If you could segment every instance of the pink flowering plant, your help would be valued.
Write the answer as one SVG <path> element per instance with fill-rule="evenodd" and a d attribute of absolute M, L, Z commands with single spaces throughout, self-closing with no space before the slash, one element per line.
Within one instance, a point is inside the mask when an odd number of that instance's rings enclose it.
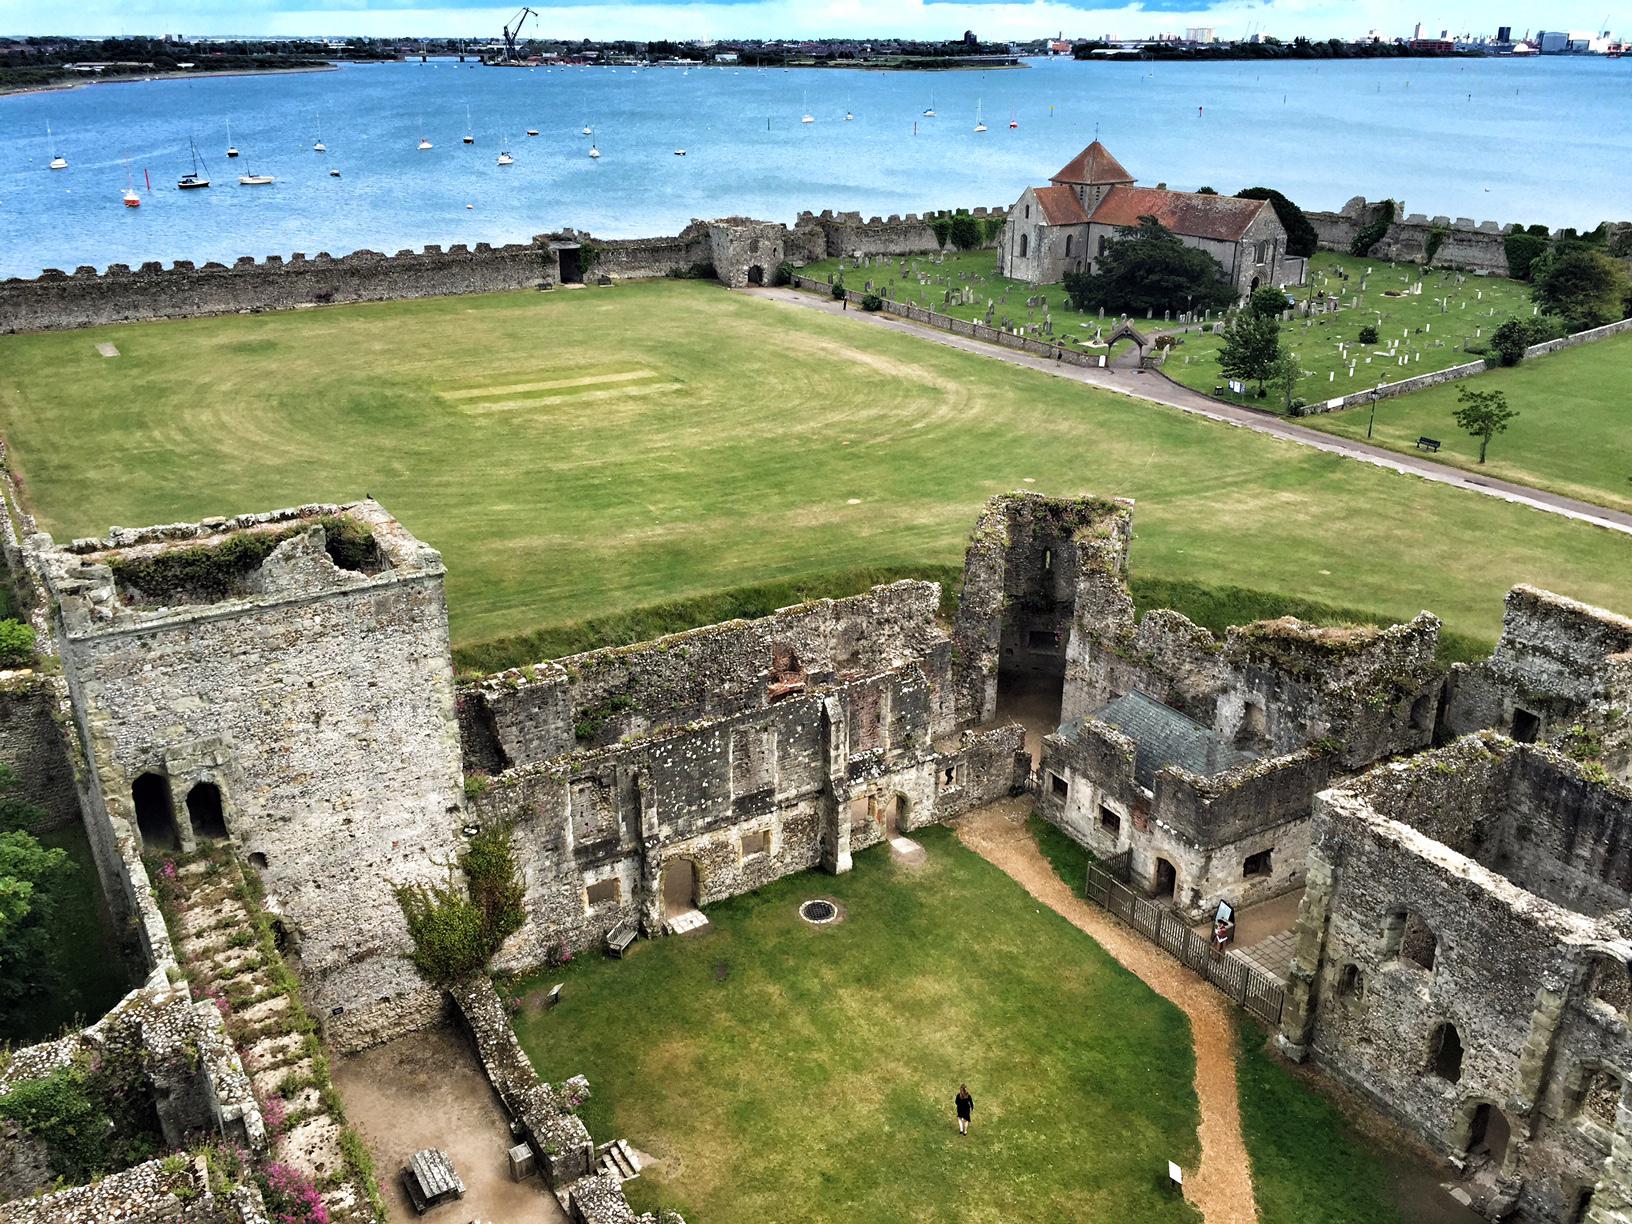
<path fill-rule="evenodd" d="M 282 1162 L 274 1162 L 266 1167 L 260 1177 L 264 1198 L 272 1224 L 330 1224 L 330 1216 L 314 1183 L 298 1170 Z"/>

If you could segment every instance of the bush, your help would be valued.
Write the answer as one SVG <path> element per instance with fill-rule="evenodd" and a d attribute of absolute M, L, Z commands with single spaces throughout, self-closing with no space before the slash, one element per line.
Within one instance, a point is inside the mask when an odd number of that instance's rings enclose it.
<path fill-rule="evenodd" d="M 784 260 L 777 265 L 773 272 L 771 284 L 774 286 L 785 286 L 791 283 L 795 270 L 790 261 Z"/>
<path fill-rule="evenodd" d="M 1518 319 L 1508 319 L 1493 331 L 1490 342 L 1492 364 L 1511 367 L 1521 363 L 1531 342 L 1529 326 Z"/>
<path fill-rule="evenodd" d="M 1270 287 L 1264 287 L 1253 291 L 1248 300 L 1247 309 L 1253 314 L 1277 318 L 1288 309 L 1285 291 Z"/>
<path fill-rule="evenodd" d="M 410 960 L 430 984 L 446 987 L 481 971 L 506 938 L 520 928 L 525 919 L 524 888 L 516 872 L 509 825 L 497 825 L 473 836 L 460 862 L 468 888 L 468 895 L 452 881 L 442 885 L 401 887 L 396 894 L 414 944 Z"/>
<path fill-rule="evenodd" d="M 325 549 L 338 567 L 356 571 L 370 569 L 379 559 L 378 547 L 368 526 L 348 517 L 326 515 L 278 530 L 237 532 L 218 544 L 177 549 L 146 558 L 115 558 L 109 563 L 116 581 L 131 598 L 148 601 L 215 602 L 243 593 L 245 581 L 281 543 L 317 525 L 323 528 Z"/>
<path fill-rule="evenodd" d="M 928 223 L 940 247 L 944 248 L 950 240 L 952 227 L 952 219 L 950 215 L 943 213 L 930 219 Z"/>
<path fill-rule="evenodd" d="M 981 246 L 984 236 L 982 224 L 973 217 L 965 213 L 959 213 L 953 217 L 949 229 L 951 244 L 960 250 L 972 250 Z"/>
<path fill-rule="evenodd" d="M 882 310 L 884 302 L 882 297 L 876 293 L 867 293 L 862 300 L 862 307 L 865 311 L 876 312 Z"/>
<path fill-rule="evenodd" d="M 14 619 L 0 620 L 0 668 L 22 668 L 31 666 L 35 659 L 35 632 L 32 626 Z"/>
<path fill-rule="evenodd" d="M 836 300 L 843 300 L 846 296 L 846 290 L 841 276 L 833 282 L 831 288 L 831 296 Z"/>
<path fill-rule="evenodd" d="M 1373 325 L 1366 325 L 1361 328 L 1358 334 L 1358 343 L 1365 345 L 1372 345 L 1379 342 L 1379 333 L 1377 327 Z"/>
<path fill-rule="evenodd" d="M 1548 249 L 1549 243 L 1544 231 L 1541 235 L 1515 230 L 1504 237 L 1504 248 L 1510 276 L 1522 280 L 1529 280 L 1533 263 Z"/>

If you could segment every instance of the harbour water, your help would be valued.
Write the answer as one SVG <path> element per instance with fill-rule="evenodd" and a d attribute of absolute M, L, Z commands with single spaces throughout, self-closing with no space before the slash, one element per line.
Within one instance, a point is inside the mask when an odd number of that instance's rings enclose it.
<path fill-rule="evenodd" d="M 1632 59 L 1575 58 L 1188 64 L 1034 61 L 1020 70 L 937 73 L 712 68 L 489 68 L 452 60 L 345 66 L 330 72 L 115 83 L 0 98 L 0 276 L 29 276 L 50 267 L 378 249 L 388 252 L 433 243 L 518 241 L 566 225 L 611 238 L 674 232 L 692 218 L 742 214 L 790 222 L 800 209 L 856 209 L 867 215 L 1006 203 L 1056 169 L 1098 133 L 1141 183 L 1232 191 L 1256 184 L 1279 188 L 1307 208 L 1336 208 L 1353 195 L 1402 197 L 1408 211 L 1559 226 L 1632 218 L 1632 180 L 1624 161 L 1632 136 Z M 188 139 L 196 141 L 214 185 L 207 191 L 177 191 L 176 178 L 191 167 Z M 121 207 L 127 169 L 142 196 L 141 208 Z M 240 187 L 239 174 L 272 174 L 272 186 Z M 463 145 L 468 107 L 476 142 Z M 241 157 L 226 159 L 228 128 Z M 59 150 L 70 168 L 47 169 Z M 974 132 L 978 106 L 989 131 Z M 515 164 L 495 164 L 504 147 Z"/>

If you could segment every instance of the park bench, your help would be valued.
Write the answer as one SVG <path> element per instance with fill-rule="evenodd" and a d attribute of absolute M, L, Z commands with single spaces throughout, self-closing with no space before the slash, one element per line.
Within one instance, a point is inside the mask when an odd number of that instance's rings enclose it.
<path fill-rule="evenodd" d="M 636 923 L 629 919 L 624 919 L 609 931 L 606 938 L 607 954 L 621 959 L 636 937 L 637 931 Z"/>
<path fill-rule="evenodd" d="M 1420 436 L 1415 443 L 1417 449 L 1428 452 L 1436 452 L 1441 448 L 1441 443 L 1439 440 L 1424 436 Z"/>

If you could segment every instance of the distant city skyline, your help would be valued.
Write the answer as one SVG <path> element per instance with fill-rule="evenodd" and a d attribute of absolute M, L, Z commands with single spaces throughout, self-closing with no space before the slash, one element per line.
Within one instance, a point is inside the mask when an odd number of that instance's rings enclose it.
<path fill-rule="evenodd" d="M 647 0 L 643 3 L 594 3 L 533 5 L 539 16 L 528 21 L 528 35 L 561 38 L 688 39 L 860 37 L 955 38 L 968 28 L 987 41 L 1042 38 L 1063 32 L 1066 38 L 1140 38 L 1161 33 L 1183 35 L 1189 27 L 1209 27 L 1220 41 L 1242 40 L 1252 35 L 1361 38 L 1374 31 L 1384 38 L 1410 38 L 1419 23 L 1424 31 L 1493 36 L 1498 25 L 1511 26 L 1515 36 L 1544 29 L 1601 33 L 1604 0 L 1562 0 L 1542 7 L 1490 5 L 1487 0 L 1371 0 L 1217 0 L 1154 0 L 1117 6 L 1048 0 L 1026 3 L 937 0 Z M 495 37 L 520 9 L 520 4 L 462 3 L 458 0 L 390 0 L 95 0 L 68 5 L 59 0 L 0 0 L 0 34 L 173 34 L 196 36 L 418 36 Z"/>

